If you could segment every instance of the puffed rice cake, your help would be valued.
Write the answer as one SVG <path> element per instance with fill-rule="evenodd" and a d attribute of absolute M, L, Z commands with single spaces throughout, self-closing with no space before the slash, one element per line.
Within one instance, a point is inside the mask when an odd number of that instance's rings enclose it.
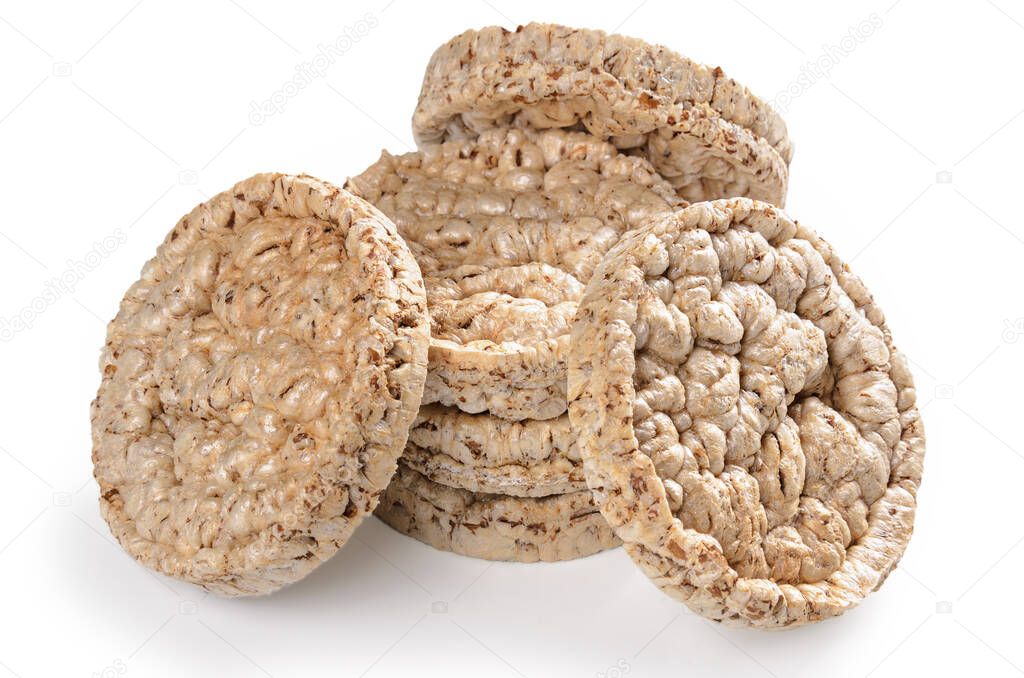
<path fill-rule="evenodd" d="M 622 151 L 643 156 L 689 201 L 744 196 L 784 205 L 792 148 L 783 119 L 769 106 L 719 69 L 702 66 L 664 47 L 650 45 L 638 39 L 551 24 L 532 23 L 510 31 L 498 26 L 463 32 L 436 50 L 428 64 L 413 119 L 414 137 L 421 144 L 473 137 L 495 127 L 522 125 L 536 129 L 584 127 L 593 136 L 611 140 Z"/>
<path fill-rule="evenodd" d="M 393 474 L 419 405 L 426 373 L 430 325 L 420 270 L 395 228 L 378 210 L 347 192 L 310 177 L 262 173 L 196 207 L 176 224 L 125 296 L 109 328 L 100 361 L 102 381 L 91 409 L 94 474 L 100 488 L 100 511 L 121 546 L 145 566 L 224 595 L 266 594 L 300 579 L 338 550 L 375 506 Z"/>
<path fill-rule="evenodd" d="M 432 326 L 429 375 L 422 409 L 402 462 L 422 477 L 416 488 L 432 487 L 432 495 L 478 498 L 444 504 L 444 513 L 395 479 L 392 505 L 378 513 L 396 529 L 440 548 L 472 556 L 530 561 L 586 556 L 593 550 L 576 546 L 577 532 L 556 520 L 531 542 L 523 536 L 511 541 L 489 528 L 467 537 L 461 527 L 440 532 L 436 525 L 475 524 L 481 505 L 527 514 L 550 515 L 550 506 L 575 505 L 585 487 L 578 456 L 571 447 L 566 413 L 565 375 L 569 325 L 584 283 L 605 251 L 627 230 L 650 216 L 686 205 L 644 160 L 620 155 L 612 145 L 580 132 L 495 129 L 475 139 L 432 146 L 404 156 L 383 155 L 378 163 L 346 185 L 391 216 L 411 245 L 424 274 Z M 414 516 L 419 506 L 420 520 L 400 520 L 400 516 Z M 516 556 L 511 550 L 517 543 L 524 551 Z M 586 525 L 603 520 L 592 514 Z"/>
<path fill-rule="evenodd" d="M 550 420 L 511 421 L 485 414 L 470 414 L 436 405 L 427 405 L 422 407 L 412 428 L 403 458 L 405 464 L 435 482 L 476 492 L 524 497 L 541 497 L 578 491 L 587 488 L 579 455 L 566 413 Z"/>
<path fill-rule="evenodd" d="M 686 205 L 645 159 L 623 155 L 612 145 L 579 131 L 492 128 L 475 138 L 427 146 L 416 152 L 395 156 L 384 153 L 380 160 L 345 186 L 378 207 L 393 220 L 410 245 L 424 274 L 432 323 L 429 369 L 423 403 L 439 403 L 473 413 L 486 412 L 509 420 L 552 419 L 566 412 L 565 377 L 569 327 L 580 294 L 595 265 L 622 233 L 651 217 Z"/>
<path fill-rule="evenodd" d="M 742 198 L 695 204 L 626 235 L 606 256 L 588 285 L 574 322 L 569 372 L 570 419 L 596 503 L 636 563 L 661 589 L 702 615 L 731 624 L 770 627 L 799 625 L 841 614 L 879 587 L 897 564 L 911 535 L 926 443 L 907 360 L 894 347 L 882 313 L 863 284 L 818 235 L 771 205 Z"/>
<path fill-rule="evenodd" d="M 590 491 L 584 490 L 538 498 L 528 498 L 473 492 L 436 483 L 410 468 L 402 460 L 397 474 L 388 487 L 375 514 L 393 528 L 437 549 L 476 558 L 529 563 L 562 561 L 585 557 L 619 545 L 619 541 L 595 507 Z"/>

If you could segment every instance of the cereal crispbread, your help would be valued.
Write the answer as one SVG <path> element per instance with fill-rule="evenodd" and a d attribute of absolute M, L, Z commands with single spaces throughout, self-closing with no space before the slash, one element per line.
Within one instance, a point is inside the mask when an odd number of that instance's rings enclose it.
<path fill-rule="evenodd" d="M 695 204 L 625 235 L 600 264 L 583 295 L 573 328 L 569 373 L 570 417 L 594 500 L 635 561 L 658 586 L 704 616 L 729 623 L 765 627 L 793 626 L 839 615 L 879 587 L 898 562 L 911 536 L 925 445 L 912 378 L 903 355 L 895 349 L 883 316 L 863 284 L 816 234 L 775 207 L 745 198 Z"/>
<path fill-rule="evenodd" d="M 476 558 L 522 562 L 549 562 L 576 559 L 618 546 L 619 542 L 594 505 L 589 490 L 538 498 L 513 497 L 496 494 L 476 493 L 435 483 L 400 462 L 398 472 L 377 508 L 376 515 L 394 529 L 438 549 Z"/>
<path fill-rule="evenodd" d="M 121 546 L 145 566 L 225 595 L 264 594 L 298 580 L 338 550 L 377 503 L 392 475 L 420 401 L 426 373 L 429 324 L 421 272 L 393 225 L 376 208 L 340 189 L 307 176 L 261 173 L 196 207 L 178 222 L 126 294 L 110 326 L 99 364 L 103 378 L 91 410 L 94 474 L 100 488 L 100 511 Z"/>
<path fill-rule="evenodd" d="M 463 32 L 436 50 L 427 67 L 413 121 L 414 136 L 421 145 L 473 136 L 499 126 L 525 126 L 537 129 L 583 127 L 592 135 L 612 141 L 619 149 L 646 157 L 688 201 L 744 196 L 784 205 L 792 150 L 784 121 L 771 107 L 721 71 L 694 62 L 666 48 L 621 35 L 544 23 L 531 23 L 511 31 L 495 26 Z"/>
<path fill-rule="evenodd" d="M 486 412 L 512 420 L 553 418 L 565 413 L 565 375 L 569 324 L 583 286 L 605 251 L 612 246 L 620 234 L 649 218 L 686 204 L 645 160 L 620 154 L 614 146 L 584 133 L 561 130 L 493 129 L 476 138 L 435 145 L 399 157 L 385 153 L 377 163 L 347 183 L 345 187 L 377 206 L 394 221 L 403 237 L 407 238 L 424 274 L 432 320 L 430 360 L 424 403 L 437 402 L 473 413 Z"/>

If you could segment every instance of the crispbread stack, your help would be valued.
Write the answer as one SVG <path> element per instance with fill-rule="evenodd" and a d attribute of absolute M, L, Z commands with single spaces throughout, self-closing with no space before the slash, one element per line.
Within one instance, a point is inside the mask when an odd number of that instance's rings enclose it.
<path fill-rule="evenodd" d="M 386 492 L 377 515 L 397 529 L 437 547 L 477 557 L 528 562 L 582 557 L 618 543 L 593 505 L 569 431 L 565 386 L 569 328 L 585 284 L 600 258 L 623 233 L 650 218 L 687 204 L 645 159 L 621 154 L 612 144 L 583 132 L 498 126 L 472 139 L 452 140 L 400 156 L 384 154 L 377 163 L 347 183 L 348 189 L 379 207 L 394 221 L 416 257 L 424 276 L 432 328 L 424 403 L 410 436 L 399 475 Z"/>
<path fill-rule="evenodd" d="M 382 158 L 342 189 L 305 175 L 259 174 L 206 201 L 180 220 L 123 298 L 101 357 L 102 381 L 92 408 L 93 458 L 102 515 L 125 550 L 153 570 L 232 596 L 268 593 L 302 578 L 342 547 L 371 511 L 399 531 L 437 548 L 484 559 L 526 562 L 572 560 L 619 545 L 657 586 L 704 616 L 725 623 L 777 629 L 840 615 L 877 588 L 897 565 L 912 533 L 925 444 L 912 376 L 871 293 L 822 237 L 782 212 L 791 148 L 782 119 L 735 81 L 661 47 L 596 31 L 533 23 L 512 32 L 497 28 L 465 32 L 437 50 L 430 62 L 412 124 L 420 150 Z"/>
<path fill-rule="evenodd" d="M 622 151 L 647 158 L 684 198 L 692 202 L 744 195 L 780 206 L 785 202 L 792 148 L 782 116 L 718 68 L 701 65 L 667 48 L 629 37 L 551 24 L 532 23 L 510 31 L 498 26 L 466 31 L 439 48 L 429 62 L 413 120 L 414 135 L 420 144 L 472 137 L 500 125 L 522 125 L 537 129 L 578 128 L 612 142 Z"/>
<path fill-rule="evenodd" d="M 570 328 L 580 296 L 597 263 L 622 234 L 655 217 L 683 208 L 693 199 L 749 194 L 783 201 L 791 147 L 780 119 L 733 80 L 666 50 L 633 39 L 533 23 L 512 33 L 496 27 L 464 33 L 437 50 L 428 66 L 413 123 L 420 150 L 399 156 L 388 154 L 345 186 L 389 215 L 410 245 L 424 275 L 433 332 L 423 404 L 397 474 L 376 512 L 389 525 L 436 547 L 482 558 L 524 561 L 561 560 L 588 555 L 619 543 L 592 502 L 567 416 L 566 375 Z"/>

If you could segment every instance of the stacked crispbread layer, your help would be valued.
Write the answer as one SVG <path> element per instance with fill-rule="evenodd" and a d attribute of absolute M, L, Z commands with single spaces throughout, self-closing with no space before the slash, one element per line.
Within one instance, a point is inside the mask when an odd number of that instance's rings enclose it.
<path fill-rule="evenodd" d="M 783 201 L 791 148 L 781 119 L 734 81 L 669 51 L 630 38 L 535 23 L 512 32 L 493 27 L 464 33 L 438 49 L 428 66 L 413 123 L 420 150 L 397 156 L 387 154 L 346 186 L 388 214 L 408 242 L 424 274 L 432 325 L 429 367 L 423 404 L 399 471 L 376 514 L 392 526 L 438 548 L 484 558 L 525 561 L 566 559 L 588 555 L 618 543 L 592 503 L 567 417 L 566 374 L 570 327 L 583 290 L 600 259 L 626 231 L 687 205 L 689 200 L 742 194 Z"/>
<path fill-rule="evenodd" d="M 590 499 L 569 430 L 566 395 L 566 360 L 569 330 L 577 302 L 597 262 L 623 233 L 650 218 L 687 204 L 644 158 L 623 155 L 610 143 L 580 131 L 499 126 L 473 138 L 424 146 L 420 151 L 399 156 L 384 154 L 376 164 L 348 182 L 349 189 L 376 205 L 392 219 L 408 242 L 423 272 L 432 327 L 428 378 L 421 410 L 405 452 L 402 471 L 384 496 L 378 515 L 392 526 L 435 546 L 478 557 L 525 561 L 566 559 L 588 555 L 618 543 Z"/>

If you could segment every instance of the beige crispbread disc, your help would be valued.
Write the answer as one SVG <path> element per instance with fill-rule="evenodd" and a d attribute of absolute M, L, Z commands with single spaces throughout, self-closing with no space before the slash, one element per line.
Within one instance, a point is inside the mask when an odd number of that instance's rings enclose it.
<path fill-rule="evenodd" d="M 532 23 L 510 32 L 499 26 L 467 31 L 437 49 L 428 64 L 413 121 L 414 137 L 422 144 L 473 136 L 496 126 L 522 125 L 540 129 L 582 126 L 595 136 L 613 141 L 619 148 L 643 155 L 690 201 L 743 196 L 784 204 L 792 149 L 783 120 L 770 107 L 717 68 L 702 66 L 668 49 L 628 37 L 556 25 Z"/>
<path fill-rule="evenodd" d="M 797 625 L 841 614 L 878 587 L 898 562 L 911 535 L 924 452 L 924 436 L 906 359 L 894 348 L 882 314 L 863 284 L 816 234 L 765 203 L 736 199 L 697 204 L 628 234 L 606 256 L 587 287 L 573 327 L 569 375 L 570 417 L 595 501 L 636 562 L 665 591 L 711 619 L 763 627 Z"/>
<path fill-rule="evenodd" d="M 479 492 L 525 497 L 539 497 L 585 490 L 587 486 L 567 415 L 547 420 L 510 421 L 485 414 L 471 414 L 435 405 L 422 406 L 410 432 L 408 444 L 402 458 L 406 465 L 440 484 Z"/>
<path fill-rule="evenodd" d="M 424 403 L 438 402 L 473 413 L 485 411 L 512 420 L 553 418 L 565 413 L 565 375 L 569 325 L 584 284 L 601 257 L 622 233 L 652 216 L 686 205 L 645 160 L 620 154 L 613 146 L 584 133 L 561 130 L 492 129 L 473 139 L 435 145 L 401 156 L 384 155 L 364 173 L 349 180 L 346 188 L 377 206 L 392 219 L 409 242 L 424 274 L 432 319 L 430 363 Z"/>
<path fill-rule="evenodd" d="M 102 381 L 92 406 L 93 470 L 101 489 L 100 511 L 121 545 L 143 565 L 225 595 L 263 594 L 300 579 L 343 545 L 359 522 L 372 511 L 394 472 L 420 401 L 426 372 L 429 322 L 420 270 L 392 224 L 376 209 L 345 191 L 309 177 L 265 174 L 249 178 L 197 207 L 178 222 L 126 294 L 108 332 L 100 363 Z"/>
<path fill-rule="evenodd" d="M 587 556 L 616 546 L 620 543 L 595 507 L 588 490 L 539 498 L 525 498 L 494 494 L 477 493 L 438 484 L 406 466 L 402 461 L 375 514 L 395 530 L 438 549 L 480 559 L 526 562 L 570 560 Z"/>

